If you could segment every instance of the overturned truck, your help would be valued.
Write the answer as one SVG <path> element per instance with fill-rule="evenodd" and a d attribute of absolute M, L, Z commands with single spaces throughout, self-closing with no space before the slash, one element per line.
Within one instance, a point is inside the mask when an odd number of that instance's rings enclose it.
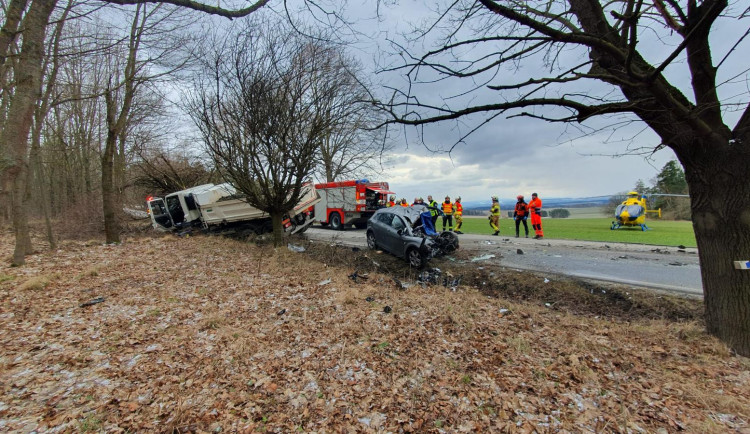
<path fill-rule="evenodd" d="M 254 234 L 272 232 L 272 223 L 269 215 L 263 211 L 249 205 L 230 183 L 218 184 L 206 184 L 169 194 L 163 198 L 149 197 L 146 202 L 153 228 L 163 231 L 179 231 L 191 228 L 198 228 L 209 232 L 242 237 Z M 313 223 L 313 206 L 321 199 L 312 184 L 305 184 L 302 191 L 300 201 L 283 219 L 284 230 L 288 233 L 302 232 Z"/>

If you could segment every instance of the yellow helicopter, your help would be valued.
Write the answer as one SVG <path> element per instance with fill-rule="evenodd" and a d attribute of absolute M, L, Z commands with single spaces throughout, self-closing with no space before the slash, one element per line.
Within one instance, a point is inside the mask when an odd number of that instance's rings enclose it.
<path fill-rule="evenodd" d="M 617 229 L 623 226 L 633 227 L 634 226 L 639 226 L 643 232 L 649 229 L 645 223 L 646 213 L 658 213 L 658 216 L 661 217 L 661 208 L 654 210 L 648 210 L 647 205 L 646 196 L 634 191 L 628 193 L 626 200 L 616 207 L 614 214 L 617 221 L 612 222 L 611 230 Z"/>

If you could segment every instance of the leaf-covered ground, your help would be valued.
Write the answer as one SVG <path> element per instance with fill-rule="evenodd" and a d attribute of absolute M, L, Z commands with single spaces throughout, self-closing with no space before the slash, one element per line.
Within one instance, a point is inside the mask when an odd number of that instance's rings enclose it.
<path fill-rule="evenodd" d="M 391 260 L 374 252 L 328 251 L 330 261 L 313 249 L 301 253 L 210 237 L 129 239 L 119 247 L 70 241 L 57 251 L 34 254 L 23 268 L 0 267 L 0 431 L 202 432 L 206 431 L 333 432 L 677 432 L 750 432 L 750 361 L 732 355 L 721 343 L 705 334 L 699 321 L 683 322 L 612 315 L 590 315 L 517 298 L 491 294 L 473 278 L 454 289 L 440 285 L 414 285 L 403 291 L 393 282 L 394 272 L 370 272 L 366 279 L 351 280 L 356 263 Z M 539 276 L 519 274 L 513 280 L 500 274 L 496 283 L 509 294 L 525 282 L 538 282 Z M 7 233 L 0 236 L 0 253 L 4 259 L 11 255 L 12 239 Z M 80 308 L 80 304 L 103 296 L 103 302 Z M 548 283 L 545 297 L 551 297 L 555 282 Z M 409 283 L 408 271 L 396 277 Z"/>

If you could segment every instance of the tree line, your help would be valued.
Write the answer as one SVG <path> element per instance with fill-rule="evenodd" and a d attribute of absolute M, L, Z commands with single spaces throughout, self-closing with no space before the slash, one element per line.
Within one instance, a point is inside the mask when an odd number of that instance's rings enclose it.
<path fill-rule="evenodd" d="M 323 182 L 380 171 L 380 157 L 389 147 L 382 134 L 371 127 L 381 121 L 367 100 L 368 90 L 362 67 L 346 49 L 324 37 L 311 38 L 301 34 L 284 19 L 261 13 L 211 32 L 204 30 L 199 11 L 229 17 L 249 15 L 258 9 L 222 9 L 191 2 L 105 2 L 105 6 L 90 3 L 14 0 L 4 7 L 0 58 L 2 143 L 0 154 L 2 174 L 0 216 L 15 227 L 16 245 L 12 262 L 20 266 L 32 249 L 28 224 L 30 216 L 43 218 L 47 241 L 53 249 L 60 234 L 103 232 L 107 243 L 120 242 L 124 205 L 142 204 L 147 194 L 161 195 L 204 183 L 230 181 L 236 185 L 251 204 L 270 213 L 280 229 L 280 216 L 296 203 L 302 183 L 317 179 Z M 179 124 L 187 111 L 194 125 Z M 186 134 L 179 129 L 198 132 Z"/>

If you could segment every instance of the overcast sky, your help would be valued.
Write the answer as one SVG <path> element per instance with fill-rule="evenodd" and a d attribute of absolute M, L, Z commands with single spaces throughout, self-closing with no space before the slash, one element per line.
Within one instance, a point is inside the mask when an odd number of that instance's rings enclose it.
<path fill-rule="evenodd" d="M 497 117 L 455 147 L 450 154 L 430 152 L 422 145 L 422 141 L 432 149 L 446 149 L 455 144 L 459 136 L 488 117 L 483 115 L 459 123 L 449 122 L 424 126 L 423 134 L 417 134 L 417 129 L 397 127 L 394 163 L 378 180 L 389 181 L 392 190 L 410 202 L 417 196 L 433 195 L 438 200 L 447 195 L 453 197 L 460 195 L 465 201 L 485 200 L 494 195 L 506 198 L 538 192 L 542 197 L 584 197 L 606 195 L 631 190 L 639 178 L 649 182 L 674 155 L 668 148 L 646 157 L 632 154 L 633 148 L 658 146 L 660 140 L 642 124 L 632 124 L 615 131 L 605 130 L 586 135 L 577 127 L 548 123 L 537 119 Z M 387 54 L 392 48 L 385 39 L 399 39 L 398 33 L 409 28 L 411 24 L 435 18 L 420 1 L 403 1 L 380 10 L 380 21 L 359 22 L 359 29 L 374 38 L 361 38 L 354 49 L 366 63 L 374 60 L 381 65 L 388 62 Z M 721 58 L 747 28 L 747 19 L 725 18 L 714 29 L 714 59 Z M 645 34 L 639 47 L 650 60 L 664 59 L 679 41 L 674 35 L 661 35 L 657 42 L 644 40 L 654 35 Z M 472 83 L 441 82 L 419 96 L 425 100 L 431 97 L 436 101 L 460 91 L 461 87 Z M 748 75 L 746 71 L 735 81 L 736 87 L 723 86 L 720 90 L 727 100 L 731 95 L 747 104 Z M 674 84 L 681 84 L 680 89 L 689 89 L 689 78 L 684 61 L 678 59 L 665 72 Z M 719 73 L 720 82 L 748 68 L 747 56 L 735 56 L 725 63 Z M 359 4 L 350 4 L 350 14 L 358 17 L 373 16 L 372 1 Z M 471 95 L 473 103 L 492 101 L 497 95 L 491 91 Z M 380 75 L 375 79 L 392 84 L 397 83 L 398 77 Z M 593 130 L 610 123 L 605 119 L 587 123 Z M 750 52 L 750 41 L 745 41 L 737 48 L 738 52 Z M 430 46 L 411 48 L 412 55 L 422 55 Z M 735 113 L 727 115 L 727 121 L 732 128 L 739 115 Z M 571 52 L 571 62 L 578 62 L 583 53 Z M 518 71 L 505 71 L 509 74 L 524 74 L 523 68 Z M 522 81 L 512 76 L 505 83 Z M 742 6 L 735 2 L 734 13 Z M 529 63 L 525 68 L 539 68 Z"/>
<path fill-rule="evenodd" d="M 486 120 L 488 114 L 453 122 L 427 125 L 419 128 L 391 126 L 394 154 L 384 173 L 370 180 L 389 181 L 392 190 L 410 202 L 417 196 L 433 195 L 437 199 L 459 195 L 466 201 L 486 200 L 493 195 L 508 198 L 538 192 L 541 197 L 585 197 L 609 195 L 631 190 L 639 179 L 649 183 L 669 160 L 676 158 L 668 147 L 655 153 L 636 154 L 637 149 L 649 151 L 661 142 L 643 123 L 631 123 L 615 130 L 607 127 L 614 121 L 600 118 L 589 121 L 583 126 L 548 123 L 538 119 L 498 116 L 456 146 L 457 140 L 469 130 Z M 417 57 L 432 48 L 430 38 L 422 39 L 418 44 L 409 46 L 399 34 L 422 22 L 434 22 L 435 13 L 426 8 L 442 2 L 409 0 L 350 0 L 344 13 L 349 19 L 356 34 L 349 35 L 346 47 L 362 61 L 368 73 L 373 73 L 377 67 L 393 63 L 400 53 L 388 42 L 397 40 Z M 719 88 L 727 125 L 734 128 L 740 113 L 736 108 L 748 106 L 749 69 L 750 36 L 736 47 L 734 53 L 718 70 L 718 82 L 730 81 Z M 718 63 L 747 29 L 750 17 L 738 18 L 747 7 L 747 0 L 730 1 L 728 13 L 712 28 L 712 45 L 714 64 Z M 654 27 L 640 36 L 638 49 L 650 62 L 661 63 L 681 40 L 678 36 Z M 426 86 L 417 93 L 421 100 L 440 105 L 448 98 L 475 84 L 464 79 Z M 690 80 L 684 56 L 680 56 L 663 72 L 691 101 Z M 540 62 L 524 61 L 518 70 L 505 69 L 493 79 L 493 84 L 517 83 L 542 67 Z M 474 104 L 494 102 L 499 98 L 497 92 L 485 90 L 447 101 L 456 109 L 469 100 Z M 403 73 L 381 74 L 370 76 L 380 97 L 388 96 L 378 84 L 384 83 L 406 89 Z M 570 65 L 583 62 L 587 55 L 583 50 L 565 49 L 562 63 Z M 285 20 L 286 15 L 279 3 L 263 10 Z M 601 89 L 573 88 L 576 92 L 601 94 Z M 453 148 L 451 153 L 430 151 L 424 145 L 433 150 Z M 304 16 L 310 12 L 291 11 L 293 16 Z M 539 115 L 550 115 L 549 109 L 535 111 Z M 342 4 L 336 0 L 329 0 L 328 6 Z M 382 5 L 376 18 L 375 3 Z M 737 104 L 732 112 L 728 102 Z"/>

